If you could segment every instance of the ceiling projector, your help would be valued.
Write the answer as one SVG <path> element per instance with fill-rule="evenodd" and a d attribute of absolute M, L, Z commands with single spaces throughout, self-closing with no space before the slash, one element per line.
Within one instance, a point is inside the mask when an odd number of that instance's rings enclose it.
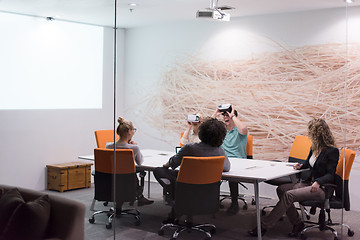
<path fill-rule="evenodd" d="M 230 14 L 223 12 L 219 9 L 209 9 L 207 10 L 201 10 L 197 11 L 196 16 L 197 18 L 212 19 L 223 21 L 230 21 Z"/>

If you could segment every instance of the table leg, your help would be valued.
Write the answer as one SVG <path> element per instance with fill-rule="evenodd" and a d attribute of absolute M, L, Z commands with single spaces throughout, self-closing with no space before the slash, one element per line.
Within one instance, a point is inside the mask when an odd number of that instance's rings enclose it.
<path fill-rule="evenodd" d="M 150 198 L 150 170 L 148 170 L 148 198 Z"/>
<path fill-rule="evenodd" d="M 262 240 L 261 229 L 260 207 L 259 194 L 259 184 L 258 180 L 255 180 L 254 185 L 255 197 L 256 205 L 257 223 L 257 230 L 258 240 Z"/>

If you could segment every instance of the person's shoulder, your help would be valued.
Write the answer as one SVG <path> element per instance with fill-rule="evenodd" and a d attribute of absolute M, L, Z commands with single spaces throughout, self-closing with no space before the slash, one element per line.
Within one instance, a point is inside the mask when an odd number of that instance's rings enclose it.
<path fill-rule="evenodd" d="M 193 148 L 197 146 L 198 144 L 199 146 L 199 143 L 191 142 L 193 143 L 188 143 L 183 146 L 182 148 Z"/>
<path fill-rule="evenodd" d="M 325 149 L 328 151 L 339 151 L 339 149 L 337 147 L 329 146 Z"/>
<path fill-rule="evenodd" d="M 328 147 L 327 148 L 327 152 L 339 152 L 339 149 L 335 147 L 331 146 L 330 146 Z"/>
<path fill-rule="evenodd" d="M 140 149 L 138 145 L 132 144 L 128 144 L 130 145 L 132 149 L 140 151 Z"/>
<path fill-rule="evenodd" d="M 110 142 L 108 142 L 107 144 L 106 142 L 105 148 L 108 149 L 113 149 L 114 147 L 114 143 Z"/>

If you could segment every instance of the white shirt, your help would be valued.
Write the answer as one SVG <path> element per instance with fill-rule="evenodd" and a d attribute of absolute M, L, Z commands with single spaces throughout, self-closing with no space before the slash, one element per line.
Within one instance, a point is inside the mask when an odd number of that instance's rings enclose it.
<path fill-rule="evenodd" d="M 317 157 L 314 155 L 312 155 L 309 160 L 309 163 L 311 167 L 313 167 L 316 161 Z"/>

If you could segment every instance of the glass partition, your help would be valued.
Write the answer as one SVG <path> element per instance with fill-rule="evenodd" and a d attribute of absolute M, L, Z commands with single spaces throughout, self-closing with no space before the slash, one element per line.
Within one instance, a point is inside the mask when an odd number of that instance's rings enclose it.
<path fill-rule="evenodd" d="M 114 78 L 115 71 L 114 50 L 115 3 L 111 1 L 106 4 L 101 1 L 11 1 L 1 0 L 0 6 L 0 113 L 3 124 L 0 130 L 2 138 L 1 169 L 0 183 L 38 190 L 47 189 L 48 176 L 45 165 L 78 162 L 94 163 L 91 161 L 78 159 L 78 155 L 93 155 L 96 146 L 94 131 L 102 129 L 113 129 L 114 109 Z M 115 236 L 113 228 L 98 239 Z M 85 201 L 91 201 L 94 197 L 94 193 L 90 192 Z M 86 204 L 86 217 L 89 218 L 90 210 Z M 86 182 L 87 178 L 77 180 Z"/>
<path fill-rule="evenodd" d="M 210 116 L 219 104 L 230 103 L 237 109 L 240 119 L 248 126 L 249 134 L 254 136 L 254 159 L 287 161 L 294 136 L 307 134 L 307 122 L 314 117 L 324 118 L 332 129 L 338 148 L 350 148 L 357 152 L 359 144 L 358 60 L 360 45 L 358 30 L 360 15 L 360 7 L 352 7 L 347 3 L 341 8 L 234 17 L 228 22 L 202 21 L 198 19 L 168 22 L 164 21 L 138 27 L 123 29 L 117 11 L 128 11 L 129 6 L 112 2 L 105 7 L 80 1 L 76 7 L 49 5 L 40 12 L 28 12 L 18 5 L 2 0 L 0 4 L 0 27 L 2 34 L 0 41 L 0 110 L 6 126 L 0 128 L 2 135 L 7 136 L 5 163 L 14 168 L 13 159 L 41 159 L 37 162 L 24 163 L 20 171 L 24 176 L 29 168 L 39 177 L 23 183 L 14 178 L 14 171 L 9 168 L 0 176 L 4 181 L 39 189 L 45 188 L 45 174 L 43 168 L 45 164 L 77 161 L 77 156 L 91 154 L 96 146 L 94 130 L 113 129 L 116 138 L 117 118 L 121 116 L 131 121 L 137 129 L 134 139 L 141 149 L 156 149 L 172 151 L 179 145 L 180 133 L 186 129 L 185 115 L 199 113 L 203 116 Z M 276 198 L 274 189 L 263 186 L 263 196 Z M 355 187 L 353 178 L 350 184 L 351 200 L 360 198 L 354 191 Z M 33 142 L 24 154 L 17 151 L 19 145 L 26 146 L 28 142 Z M 355 159 L 352 171 L 359 171 L 359 163 Z M 347 223 L 346 212 L 342 211 L 341 221 Z M 99 14 L 98 20 L 90 20 L 87 16 Z M 110 235 L 115 239 L 117 228 L 113 227 Z M 47 150 L 41 154 L 36 150 L 39 146 Z M 249 185 L 249 191 L 244 193 L 252 195 L 254 190 Z M 354 209 L 359 210 L 360 206 L 354 203 Z M 346 236 L 347 232 L 341 231 L 340 236 Z M 152 11 L 144 7 L 143 12 Z"/>

